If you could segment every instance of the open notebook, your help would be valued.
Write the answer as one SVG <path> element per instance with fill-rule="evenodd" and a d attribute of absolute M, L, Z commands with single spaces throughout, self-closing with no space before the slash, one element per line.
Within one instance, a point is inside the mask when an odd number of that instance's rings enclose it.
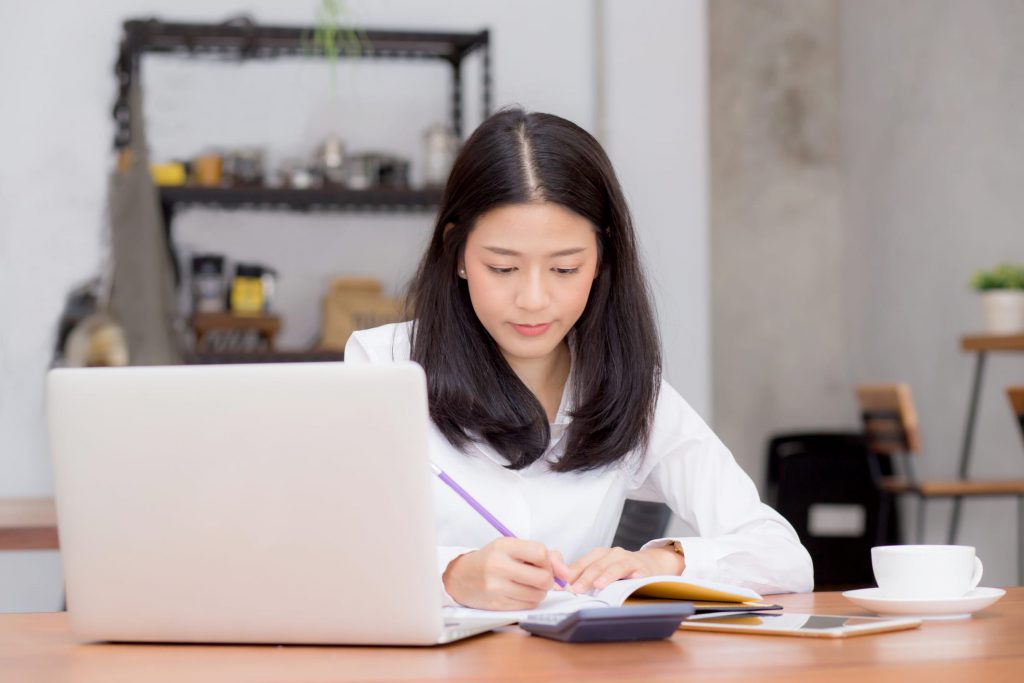
<path fill-rule="evenodd" d="M 492 611 L 458 607 L 444 607 L 445 616 L 452 618 L 492 618 L 500 616 L 510 619 L 521 620 L 532 614 L 570 612 L 589 607 L 621 606 L 625 603 L 682 600 L 694 602 L 695 612 L 742 611 L 780 609 L 779 606 L 764 602 L 759 594 L 749 589 L 714 582 L 697 580 L 675 576 L 653 576 L 643 578 L 619 580 L 600 590 L 584 595 L 575 595 L 566 591 L 554 590 L 534 609 L 523 611 Z"/>

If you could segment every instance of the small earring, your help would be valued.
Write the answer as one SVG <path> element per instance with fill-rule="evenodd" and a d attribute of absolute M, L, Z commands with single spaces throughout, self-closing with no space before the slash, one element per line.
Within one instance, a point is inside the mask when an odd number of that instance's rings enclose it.
<path fill-rule="evenodd" d="M 466 271 L 464 268 L 460 268 L 458 272 L 459 276 L 463 278 L 466 278 Z"/>

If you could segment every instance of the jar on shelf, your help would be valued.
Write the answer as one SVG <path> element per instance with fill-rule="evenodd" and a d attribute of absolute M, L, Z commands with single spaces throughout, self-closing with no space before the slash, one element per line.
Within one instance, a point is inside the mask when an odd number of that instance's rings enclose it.
<path fill-rule="evenodd" d="M 436 187 L 443 186 L 446 182 L 459 148 L 459 139 L 450 129 L 440 124 L 429 127 L 424 135 L 424 165 L 423 169 L 424 185 L 430 187 Z"/>
<path fill-rule="evenodd" d="M 224 311 L 224 257 L 216 254 L 197 254 L 191 258 L 191 284 L 193 309 L 194 313 L 215 313 Z"/>
<path fill-rule="evenodd" d="M 231 283 L 230 301 L 231 311 L 236 314 L 243 315 L 260 315 L 264 309 L 263 281 L 262 283 L 263 269 L 260 265 L 237 263 L 235 269 L 235 275 Z"/>

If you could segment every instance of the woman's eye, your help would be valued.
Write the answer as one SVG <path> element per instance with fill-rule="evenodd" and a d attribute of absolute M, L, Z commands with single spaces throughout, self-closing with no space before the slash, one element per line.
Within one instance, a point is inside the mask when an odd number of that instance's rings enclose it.
<path fill-rule="evenodd" d="M 562 275 L 567 275 L 574 274 L 579 272 L 579 267 L 573 268 L 554 268 L 555 272 Z"/>
<path fill-rule="evenodd" d="M 499 274 L 508 274 L 512 273 L 515 269 L 514 267 L 504 267 L 488 266 L 490 271 Z"/>

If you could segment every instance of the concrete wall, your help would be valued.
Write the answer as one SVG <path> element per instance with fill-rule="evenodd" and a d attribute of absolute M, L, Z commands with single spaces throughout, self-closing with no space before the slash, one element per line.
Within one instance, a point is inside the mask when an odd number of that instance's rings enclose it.
<path fill-rule="evenodd" d="M 800 429 L 858 428 L 852 386 L 861 382 L 905 380 L 912 385 L 921 420 L 926 453 L 917 470 L 924 477 L 954 477 L 964 427 L 972 358 L 958 350 L 960 336 L 982 328 L 980 302 L 966 286 L 972 271 L 1006 260 L 1024 262 L 1024 165 L 1024 41 L 1024 5 L 1011 0 L 970 2 L 778 0 L 758 3 L 721 0 L 709 4 L 712 219 L 712 343 L 715 428 L 750 471 L 763 473 L 763 448 L 769 434 Z M 1024 356 L 997 356 L 990 360 L 981 404 L 972 476 L 1024 476 L 1024 451 L 1002 390 L 1007 384 L 1024 382 Z M 1012 500 L 967 501 L 959 542 L 975 545 L 986 564 L 985 585 L 1016 584 L 1016 509 Z M 926 542 L 944 542 L 951 506 L 940 502 L 928 507 Z M 906 528 L 913 530 L 913 508 L 905 509 Z"/>
<path fill-rule="evenodd" d="M 741 0 L 724 0 L 709 4 L 710 64 L 712 365 L 714 378 L 713 405 L 715 429 L 758 483 L 763 483 L 766 439 L 772 433 L 848 423 L 853 413 L 846 367 L 847 339 L 843 309 L 843 242 L 839 121 L 840 90 L 836 3 L 816 0 L 752 3 Z"/>
<path fill-rule="evenodd" d="M 1024 46 L 1024 4 L 1010 0 L 949 1 L 911 0 L 897 3 L 873 0 L 841 4 L 841 36 L 844 197 L 850 376 L 855 381 L 905 380 L 911 384 L 921 423 L 925 454 L 917 467 L 923 477 L 955 476 L 966 414 L 972 359 L 957 348 L 961 334 L 982 330 L 981 303 L 967 285 L 972 271 L 1003 261 L 1024 262 Z M 1024 450 L 1003 387 L 1024 382 L 1024 355 L 996 355 L 989 359 L 976 434 L 973 476 L 1024 476 Z M 977 546 L 986 567 L 984 585 L 1015 584 L 1017 509 L 1012 499 L 966 502 L 959 541 Z M 927 541 L 944 543 L 950 504 L 932 503 L 927 514 Z"/>

